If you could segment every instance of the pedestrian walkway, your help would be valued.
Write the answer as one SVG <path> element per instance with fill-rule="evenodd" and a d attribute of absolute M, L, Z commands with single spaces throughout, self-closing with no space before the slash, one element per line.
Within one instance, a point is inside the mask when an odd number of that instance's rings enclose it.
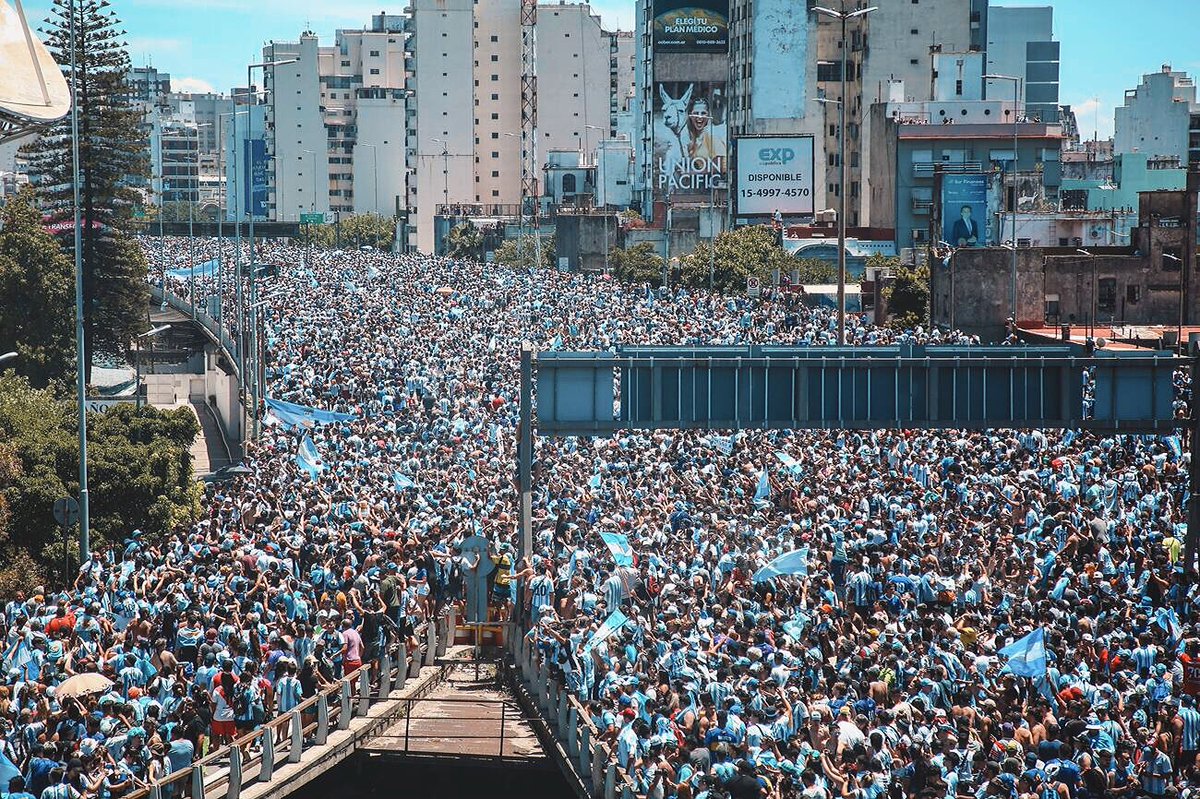
<path fill-rule="evenodd" d="M 495 665 L 488 664 L 477 667 L 469 662 L 452 666 L 447 678 L 424 697 L 408 700 L 409 709 L 402 719 L 365 744 L 364 749 L 371 754 L 416 758 L 494 759 L 515 765 L 552 767 L 535 733 L 510 692 L 498 686 Z"/>

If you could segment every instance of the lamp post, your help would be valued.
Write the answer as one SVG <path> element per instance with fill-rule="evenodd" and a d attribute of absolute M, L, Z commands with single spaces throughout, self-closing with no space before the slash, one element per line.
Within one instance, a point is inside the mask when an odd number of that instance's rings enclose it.
<path fill-rule="evenodd" d="M 1009 210 L 1012 216 L 1012 256 L 1010 280 L 1010 301 L 1011 315 L 1015 326 L 1017 318 L 1017 194 L 1016 174 L 1018 161 L 1018 141 L 1019 127 L 1018 114 L 1020 77 L 998 74 L 984 74 L 983 78 L 989 80 L 1011 81 L 1013 85 L 1013 107 L 1011 111 L 1013 126 L 1012 190 L 1012 202 Z"/>
<path fill-rule="evenodd" d="M 18 357 L 18 353 L 15 351 L 11 351 L 0 355 L 0 364 Z"/>
<path fill-rule="evenodd" d="M 249 326 L 252 338 L 251 357 L 258 361 L 258 333 L 256 323 L 257 311 L 254 306 L 257 301 L 257 274 L 255 260 L 255 236 L 254 232 L 255 210 L 253 176 L 253 164 L 248 164 L 247 177 L 249 200 L 249 256 L 251 316 Z M 255 371 L 256 378 L 253 382 L 254 388 L 253 439 L 257 441 L 261 431 L 261 420 L 262 388 L 257 379 L 258 371 L 256 366 Z M 252 71 L 256 69 L 262 69 L 265 77 L 267 69 L 290 64 L 297 63 L 299 58 L 254 63 L 247 66 L 247 87 L 252 93 L 253 89 Z"/>
<path fill-rule="evenodd" d="M 171 328 L 171 324 L 167 324 L 153 328 L 143 333 L 137 335 L 134 340 L 135 342 L 135 407 L 140 409 L 143 405 L 142 398 L 142 388 L 140 356 L 142 339 L 152 338 Z"/>
<path fill-rule="evenodd" d="M 448 206 L 448 159 L 449 155 L 447 142 L 441 139 L 434 138 L 430 141 L 443 145 L 441 155 L 443 159 L 444 194 L 443 203 L 443 207 Z"/>
<path fill-rule="evenodd" d="M 69 41 L 71 54 L 71 85 L 72 101 L 70 117 L 73 203 L 73 250 L 75 287 L 76 376 L 79 453 L 79 544 L 81 563 L 90 559 L 90 533 L 87 449 L 86 382 L 87 356 L 85 346 L 83 268 L 82 264 L 80 176 L 77 45 L 76 18 L 79 7 L 77 0 L 71 0 L 68 10 L 70 14 Z"/>
<path fill-rule="evenodd" d="M 1182 258 L 1173 254 L 1163 252 L 1161 257 L 1175 262 L 1179 265 L 1180 273 L 1180 280 L 1179 289 L 1180 299 L 1178 307 L 1177 330 L 1177 346 L 1182 352 L 1185 344 L 1182 338 L 1182 331 L 1185 313 L 1185 296 L 1183 274 L 1184 263 Z M 1200 390 L 1194 387 L 1193 392 Z M 1194 403 L 1193 408 L 1198 407 Z"/>
<path fill-rule="evenodd" d="M 195 158 L 196 173 L 193 192 L 189 192 L 189 218 L 188 241 L 189 275 L 189 303 L 191 307 L 192 320 L 195 321 L 197 312 L 195 302 L 195 271 L 196 266 L 194 254 L 194 207 L 199 198 L 200 155 L 199 138 L 199 129 L 205 127 L 211 127 L 213 123 L 200 123 L 194 126 L 196 151 Z"/>
<path fill-rule="evenodd" d="M 1084 249 L 1077 249 L 1076 252 L 1091 259 L 1091 283 L 1089 317 L 1089 331 L 1088 335 L 1089 339 L 1094 339 L 1095 332 L 1096 302 L 1097 279 L 1096 266 L 1096 259 L 1094 254 Z"/>
<path fill-rule="evenodd" d="M 218 250 L 217 291 L 218 299 L 216 320 L 219 327 L 224 324 L 224 277 L 225 271 L 223 253 L 224 242 L 223 237 L 223 221 L 227 210 L 225 196 L 225 188 L 227 181 L 224 171 L 223 155 L 225 138 L 224 134 L 224 125 L 219 121 L 227 117 L 236 117 L 236 111 L 218 114 L 218 127 L 220 134 L 220 144 L 218 148 L 218 188 L 219 192 L 218 211 Z M 236 118 L 234 124 L 236 128 Z"/>
<path fill-rule="evenodd" d="M 609 243 L 608 238 L 609 234 L 608 215 L 608 196 L 607 185 L 603 186 L 603 195 L 602 212 L 604 228 L 604 272 L 607 276 L 609 272 Z M 585 125 L 585 129 L 591 130 L 595 130 L 603 134 L 607 132 L 606 129 L 593 125 Z M 595 158 L 597 171 L 597 184 L 600 184 L 600 172 L 598 162 Z M 597 191 L 601 191 L 601 187 L 597 185 Z"/>
<path fill-rule="evenodd" d="M 845 10 L 846 0 L 842 0 L 841 12 L 821 5 L 814 8 L 818 12 L 841 22 L 841 97 L 839 104 L 838 146 L 839 150 L 839 180 L 838 187 L 839 201 L 838 224 L 838 341 L 840 346 L 846 344 L 845 318 L 846 314 L 846 286 L 847 272 L 845 252 L 846 228 L 846 149 L 847 67 L 847 23 L 852 19 L 864 17 L 878 8 L 874 6 L 868 7 L 849 12 Z"/>

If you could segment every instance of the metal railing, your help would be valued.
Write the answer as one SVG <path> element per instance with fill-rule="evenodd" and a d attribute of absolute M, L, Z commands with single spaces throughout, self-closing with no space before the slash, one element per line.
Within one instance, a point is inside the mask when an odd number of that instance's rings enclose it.
<path fill-rule="evenodd" d="M 127 795 L 125 799 L 204 799 L 223 796 L 227 799 L 238 799 L 242 790 L 252 784 L 271 782 L 279 765 L 299 763 L 304 751 L 325 746 L 331 732 L 350 729 L 351 719 L 368 715 L 372 704 L 391 701 L 391 692 L 405 689 L 408 679 L 419 677 L 421 667 L 434 665 L 436 657 L 443 655 L 453 635 L 454 614 L 439 616 L 435 624 L 425 623 L 417 627 L 418 650 L 401 654 L 399 643 L 383 652 L 376 663 L 370 663 L 340 678 L 294 708 L 180 770 L 171 773 Z"/>
<path fill-rule="evenodd" d="M 565 754 L 572 773 L 585 794 L 600 799 L 634 799 L 638 796 L 635 784 L 626 771 L 617 763 L 614 748 L 604 741 L 578 698 L 552 678 L 549 667 L 538 658 L 535 649 L 529 646 L 525 636 L 515 634 L 509 637 L 509 650 L 515 662 L 516 670 L 524 684 L 515 687 L 526 690 L 541 719 L 558 740 Z"/>
<path fill-rule="evenodd" d="M 914 177 L 932 177 L 935 172 L 935 167 L 940 166 L 943 174 L 978 174 L 983 172 L 983 163 L 979 161 L 960 161 L 956 162 L 940 161 L 938 162 L 917 162 L 912 165 Z"/>

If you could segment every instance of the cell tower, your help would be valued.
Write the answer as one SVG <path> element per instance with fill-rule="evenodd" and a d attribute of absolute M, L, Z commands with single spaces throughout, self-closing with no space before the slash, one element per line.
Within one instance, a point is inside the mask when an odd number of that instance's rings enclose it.
<path fill-rule="evenodd" d="M 538 222 L 539 190 L 537 149 L 537 97 L 536 42 L 537 0 L 521 0 L 522 71 L 521 76 L 521 102 L 522 190 L 521 223 L 523 229 L 528 215 L 535 230 Z"/>

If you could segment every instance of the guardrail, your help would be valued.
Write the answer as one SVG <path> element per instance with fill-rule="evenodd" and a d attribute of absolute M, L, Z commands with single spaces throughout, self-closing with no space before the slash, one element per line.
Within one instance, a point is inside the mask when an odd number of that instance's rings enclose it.
<path fill-rule="evenodd" d="M 498 717 L 490 715 L 463 715 L 457 712 L 452 714 L 453 722 L 467 732 L 451 734 L 440 731 L 436 734 L 436 743 L 455 742 L 446 747 L 450 750 L 475 743 L 481 744 L 480 748 L 491 748 L 482 746 L 495 741 L 495 752 L 470 752 L 471 757 L 489 757 L 503 760 L 505 756 L 506 732 L 505 727 L 510 719 L 520 719 L 521 713 L 508 699 L 464 698 L 439 696 L 435 697 L 412 697 L 400 700 L 406 704 L 404 712 L 405 724 L 403 734 L 374 736 L 374 740 L 393 740 L 403 742 L 394 748 L 388 746 L 388 750 L 406 754 L 433 754 L 431 747 L 434 743 L 418 729 L 415 733 L 411 728 L 412 722 L 431 721 L 435 719 L 412 715 L 415 705 L 432 702 L 441 707 L 457 705 L 466 705 L 477 708 L 499 706 L 500 712 Z M 496 725 L 496 731 L 471 734 L 472 725 L 468 722 L 490 722 Z M 484 728 L 490 731 L 491 723 Z M 426 742 L 430 746 L 421 746 Z"/>
<path fill-rule="evenodd" d="M 210 799 L 216 797 L 238 799 L 243 789 L 253 784 L 271 783 L 277 765 L 299 763 L 303 752 L 325 746 L 331 731 L 349 729 L 352 718 L 367 716 L 373 703 L 392 701 L 390 693 L 404 689 L 408 680 L 419 676 L 421 667 L 434 665 L 437 657 L 445 655 L 448 643 L 452 640 L 455 618 L 452 612 L 438 618 L 433 625 L 427 622 L 417 627 L 418 650 L 401 652 L 401 643 L 384 650 L 377 663 L 366 664 L 334 682 L 290 711 L 273 719 L 187 767 L 167 775 L 127 795 L 125 799 Z"/>
<path fill-rule="evenodd" d="M 576 780 L 576 790 L 580 795 L 600 799 L 634 799 L 638 796 L 634 782 L 618 763 L 612 746 L 604 742 L 585 709 L 578 699 L 551 677 L 549 668 L 538 659 L 535 649 L 529 646 L 525 636 L 514 634 L 510 638 L 508 647 L 520 675 L 528 688 L 529 696 L 542 720 L 555 735 Z"/>

